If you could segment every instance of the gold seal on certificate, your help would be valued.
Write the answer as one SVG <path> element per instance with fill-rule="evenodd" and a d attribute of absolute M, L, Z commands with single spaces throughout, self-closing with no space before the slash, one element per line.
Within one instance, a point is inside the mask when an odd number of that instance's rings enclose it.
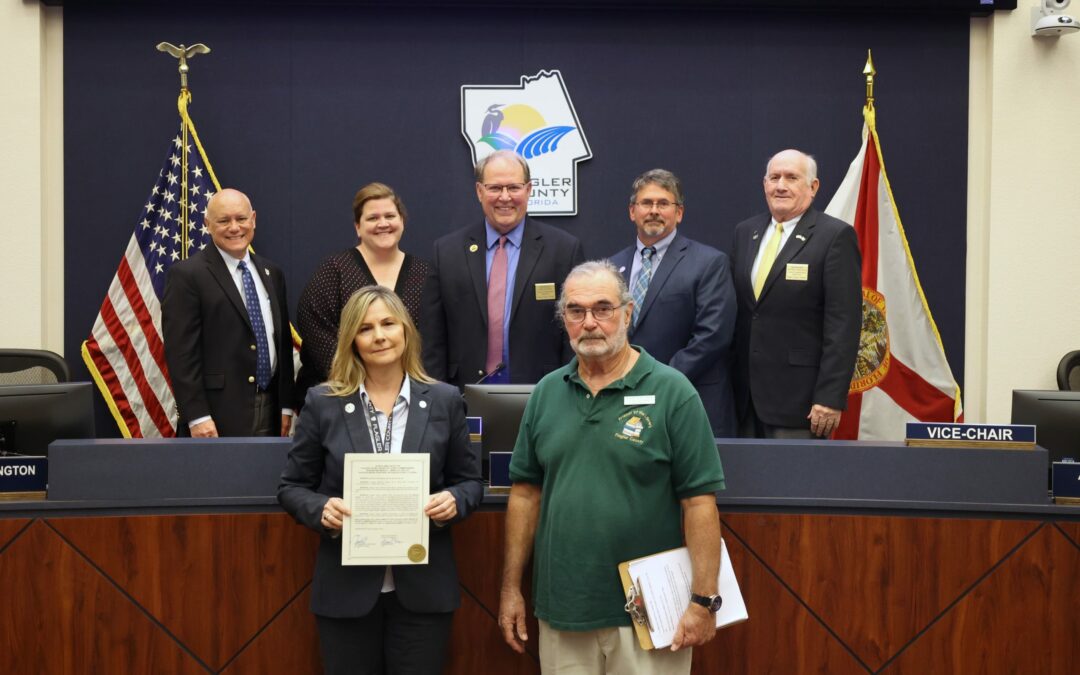
<path fill-rule="evenodd" d="M 424 546 L 420 544 L 415 544 L 410 546 L 407 553 L 409 560 L 414 563 L 422 562 L 426 556 L 426 550 Z"/>

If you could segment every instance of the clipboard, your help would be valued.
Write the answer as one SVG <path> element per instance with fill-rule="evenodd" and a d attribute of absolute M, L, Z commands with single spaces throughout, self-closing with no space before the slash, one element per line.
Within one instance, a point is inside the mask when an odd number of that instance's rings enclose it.
<path fill-rule="evenodd" d="M 635 634 L 641 647 L 648 650 L 668 647 L 671 643 L 669 635 L 674 633 L 672 621 L 676 622 L 689 604 L 689 589 L 690 561 L 688 548 L 681 547 L 621 563 L 617 567 L 626 599 L 624 608 L 631 617 Z M 723 601 L 721 608 L 716 615 L 716 627 L 720 628 L 748 620 L 748 614 L 730 560 L 725 542 L 721 538 L 721 558 L 718 579 L 718 591 Z M 643 580 L 639 573 L 643 571 L 647 573 L 658 567 L 676 573 L 662 575 L 677 579 L 681 576 L 685 581 L 685 600 L 675 600 L 671 597 L 654 598 L 654 615 L 650 616 L 648 588 L 654 587 L 650 579 Z M 665 587 L 665 592 L 673 589 Z"/>

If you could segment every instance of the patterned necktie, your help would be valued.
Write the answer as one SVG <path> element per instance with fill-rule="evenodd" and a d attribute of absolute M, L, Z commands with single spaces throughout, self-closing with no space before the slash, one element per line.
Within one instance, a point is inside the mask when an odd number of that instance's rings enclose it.
<path fill-rule="evenodd" d="M 270 383 L 271 375 L 270 355 L 268 345 L 265 326 L 260 304 L 251 273 L 244 261 L 240 261 L 238 265 L 241 274 L 247 311 L 255 334 L 257 354 L 256 377 L 256 384 L 260 390 L 266 390 Z"/>
<path fill-rule="evenodd" d="M 655 247 L 644 247 L 641 252 L 642 259 L 640 272 L 634 284 L 632 291 L 632 296 L 634 303 L 632 318 L 632 323 L 636 326 L 645 299 L 652 274 L 653 266 L 653 257 L 656 252 Z"/>
<path fill-rule="evenodd" d="M 496 247 L 492 261 L 488 283 L 487 309 L 488 315 L 487 350 L 485 365 L 485 373 L 490 374 L 503 360 L 503 333 L 506 290 L 507 264 L 507 254 L 505 248 L 507 237 L 501 236 Z"/>
<path fill-rule="evenodd" d="M 759 298 L 765 282 L 774 263 L 778 253 L 783 234 L 783 222 L 777 222 L 773 236 L 769 239 L 763 252 L 760 261 L 757 274 L 754 280 L 753 287 L 755 299 Z"/>

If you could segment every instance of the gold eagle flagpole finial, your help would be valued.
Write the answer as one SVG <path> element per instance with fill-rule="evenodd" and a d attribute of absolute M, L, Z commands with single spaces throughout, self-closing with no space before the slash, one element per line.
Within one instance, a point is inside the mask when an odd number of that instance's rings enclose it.
<path fill-rule="evenodd" d="M 186 90 L 188 86 L 187 79 L 187 75 L 189 71 L 187 60 L 197 55 L 202 54 L 210 53 L 210 48 L 200 42 L 189 47 L 183 44 L 176 46 L 167 42 L 161 42 L 156 45 L 157 50 L 163 52 L 167 53 L 175 58 L 179 59 L 179 71 L 181 78 L 181 89 Z"/>

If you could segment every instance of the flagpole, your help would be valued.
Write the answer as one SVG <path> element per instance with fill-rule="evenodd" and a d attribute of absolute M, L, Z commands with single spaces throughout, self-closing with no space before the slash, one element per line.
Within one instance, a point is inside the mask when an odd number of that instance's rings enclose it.
<path fill-rule="evenodd" d="M 205 156 L 187 111 L 187 106 L 191 99 L 187 77 L 190 69 L 186 60 L 197 55 L 210 53 L 210 48 L 201 42 L 189 47 L 183 44 L 176 46 L 166 42 L 161 42 L 156 47 L 157 51 L 165 52 L 179 60 L 178 70 L 181 78 L 181 88 L 178 100 L 178 108 L 181 118 L 181 142 L 180 153 L 181 171 L 180 228 L 181 243 L 180 248 L 180 259 L 186 259 L 190 248 L 189 235 L 190 228 L 188 171 L 189 165 L 189 134 L 194 138 L 215 186 L 219 188 L 212 170 L 205 161 Z"/>

